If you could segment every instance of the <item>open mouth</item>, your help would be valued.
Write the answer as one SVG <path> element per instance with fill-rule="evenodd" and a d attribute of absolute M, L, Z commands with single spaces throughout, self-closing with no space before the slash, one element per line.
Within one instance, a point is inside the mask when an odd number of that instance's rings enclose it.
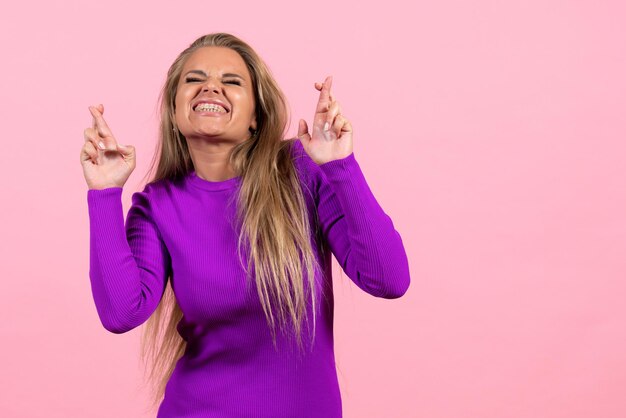
<path fill-rule="evenodd" d="M 228 113 L 228 110 L 222 106 L 217 104 L 210 103 L 200 103 L 193 108 L 194 112 L 207 113 L 221 113 L 225 114 Z"/>

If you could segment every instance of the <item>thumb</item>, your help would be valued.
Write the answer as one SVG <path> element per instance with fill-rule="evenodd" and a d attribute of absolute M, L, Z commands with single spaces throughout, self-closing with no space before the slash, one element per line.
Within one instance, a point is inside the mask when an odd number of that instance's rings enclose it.
<path fill-rule="evenodd" d="M 128 156 L 132 155 L 132 154 L 134 151 L 134 147 L 131 145 L 123 145 L 118 143 L 117 146 L 118 151 L 120 151 L 123 155 Z"/>
<path fill-rule="evenodd" d="M 298 137 L 300 138 L 304 137 L 306 139 L 310 139 L 306 137 L 309 135 L 308 134 L 308 126 L 305 120 L 300 118 L 298 132 Z"/>

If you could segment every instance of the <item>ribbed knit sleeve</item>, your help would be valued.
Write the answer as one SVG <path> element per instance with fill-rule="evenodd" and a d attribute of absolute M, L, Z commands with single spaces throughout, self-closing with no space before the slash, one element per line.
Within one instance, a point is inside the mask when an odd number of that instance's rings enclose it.
<path fill-rule="evenodd" d="M 171 259 L 160 237 L 158 229 L 152 219 L 147 185 L 143 192 L 135 192 L 132 197 L 132 205 L 128 212 L 125 226 L 121 197 L 123 188 L 119 187 L 88 190 L 88 204 L 90 228 L 90 268 L 89 272 L 93 296 L 98 314 L 103 325 L 108 331 L 118 334 L 131 330 L 145 322 L 156 308 L 163 294 L 171 264 Z"/>
<path fill-rule="evenodd" d="M 319 165 L 323 175 L 318 186 L 317 201 L 318 213 L 323 233 L 334 255 L 344 271 L 357 286 L 373 296 L 390 299 L 401 297 L 408 289 L 410 282 L 408 260 L 400 234 L 395 229 L 392 220 L 381 208 L 370 189 L 353 152 L 349 156 Z"/>

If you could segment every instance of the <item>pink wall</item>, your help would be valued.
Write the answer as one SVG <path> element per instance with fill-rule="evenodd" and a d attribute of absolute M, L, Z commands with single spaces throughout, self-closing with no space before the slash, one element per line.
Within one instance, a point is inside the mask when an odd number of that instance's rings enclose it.
<path fill-rule="evenodd" d="M 354 150 L 375 195 L 400 232 L 410 260 L 412 285 L 405 297 L 392 301 L 373 298 L 359 290 L 346 276 L 336 275 L 336 352 L 346 418 L 391 417 L 455 418 L 550 417 L 626 417 L 625 249 L 626 245 L 626 117 L 626 28 L 623 2 L 538 0 L 510 2 L 444 0 L 411 7 L 399 0 L 368 4 L 354 1 L 338 3 L 206 2 L 61 2 L 15 3 L 3 13 L 0 27 L 3 136 L 0 171 L 5 197 L 2 207 L 3 299 L 1 304 L 2 368 L 0 375 L 0 417 L 148 417 L 138 360 L 139 329 L 124 335 L 109 334 L 99 323 L 89 285 L 87 190 L 79 160 L 84 128 L 92 123 L 86 106 L 103 102 L 107 120 L 121 143 L 136 145 L 138 166 L 123 191 L 126 210 L 154 152 L 157 96 L 170 61 L 196 37 L 214 31 L 230 31 L 251 43 L 267 61 L 291 103 L 293 136 L 300 117 L 312 120 L 317 94 L 312 85 L 331 73 L 335 95 L 354 128 Z"/>

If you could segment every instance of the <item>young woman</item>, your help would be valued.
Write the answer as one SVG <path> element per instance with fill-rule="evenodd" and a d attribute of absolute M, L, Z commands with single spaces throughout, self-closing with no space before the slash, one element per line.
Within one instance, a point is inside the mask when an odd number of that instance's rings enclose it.
<path fill-rule="evenodd" d="M 169 70 L 160 98 L 161 116 L 158 161 L 155 177 L 139 192 L 134 193 L 125 223 L 121 198 L 123 187 L 135 167 L 135 147 L 118 143 L 103 117 L 103 105 L 89 107 L 94 124 L 84 131 L 85 142 L 81 152 L 81 162 L 88 187 L 87 195 L 90 224 L 90 277 L 95 305 L 103 326 L 112 333 L 126 333 L 147 321 L 142 341 L 144 358 L 151 358 L 150 377 L 155 384 L 154 399 L 159 418 L 182 417 L 341 417 L 342 410 L 333 349 L 333 306 L 331 252 L 356 286 L 377 298 L 398 298 L 407 291 L 410 281 L 407 257 L 400 235 L 371 192 L 353 153 L 352 128 L 331 92 L 332 77 L 314 85 L 320 94 L 309 134 L 307 122 L 300 120 L 298 138 L 284 139 L 288 116 L 285 98 L 264 62 L 246 42 L 225 32 L 201 36 L 178 56 Z"/>

